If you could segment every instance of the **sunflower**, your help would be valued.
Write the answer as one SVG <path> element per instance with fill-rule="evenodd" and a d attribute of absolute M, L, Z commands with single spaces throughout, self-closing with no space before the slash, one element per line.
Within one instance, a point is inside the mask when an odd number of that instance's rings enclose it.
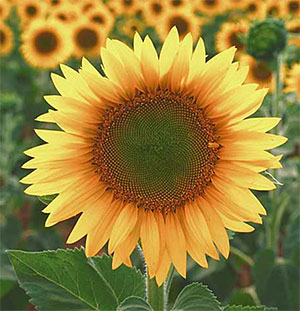
<path fill-rule="evenodd" d="M 115 15 L 134 15 L 139 12 L 140 12 L 142 8 L 142 4 L 140 0 L 109 0 L 106 4 L 109 6 L 110 10 L 114 12 Z"/>
<path fill-rule="evenodd" d="M 283 11 L 283 15 L 286 17 L 287 16 L 294 16 L 299 18 L 300 16 L 300 4 L 298 0 L 282 0 Z"/>
<path fill-rule="evenodd" d="M 166 4 L 170 9 L 181 10 L 192 10 L 195 1 L 187 0 L 167 0 L 166 3 Z"/>
<path fill-rule="evenodd" d="M 265 18 L 269 16 L 278 17 L 284 16 L 283 15 L 283 5 L 282 1 L 274 0 L 268 0 L 262 5 L 264 12 L 264 16 Z"/>
<path fill-rule="evenodd" d="M 26 26 L 34 20 L 44 17 L 46 14 L 47 6 L 43 1 L 29 0 L 21 0 L 23 1 L 18 1 L 17 6 L 17 11 L 20 18 L 23 26 Z"/>
<path fill-rule="evenodd" d="M 100 48 L 105 78 L 84 58 L 79 72 L 62 64 L 63 77 L 53 74 L 52 79 L 61 96 L 45 96 L 46 101 L 55 109 L 38 117 L 37 121 L 56 123 L 62 130 L 36 130 L 37 135 L 47 143 L 28 150 L 24 153 L 32 158 L 22 167 L 35 170 L 20 181 L 31 185 L 24 191 L 30 195 L 59 195 L 42 211 L 49 214 L 45 226 L 50 226 L 81 213 L 80 217 L 66 243 L 73 243 L 86 235 L 86 256 L 93 256 L 108 242 L 108 252 L 113 254 L 113 269 L 123 264 L 131 265 L 130 255 L 140 239 L 150 277 L 155 277 L 159 286 L 165 280 L 171 261 L 182 276 L 186 276 L 186 253 L 190 254 L 193 259 L 203 267 L 207 267 L 206 254 L 215 259 L 220 258 L 216 246 L 226 259 L 229 253 L 229 241 L 225 228 L 240 232 L 249 232 L 255 229 L 245 222 L 262 223 L 260 214 L 265 215 L 266 211 L 249 189 L 270 190 L 275 188 L 274 183 L 258 173 L 270 168 L 280 168 L 280 157 L 265 151 L 285 143 L 286 138 L 266 133 L 279 122 L 279 118 L 247 118 L 259 108 L 268 90 L 264 89 L 257 90 L 256 84 L 242 84 L 247 74 L 247 68 L 239 68 L 237 63 L 232 64 L 236 48 L 230 48 L 205 63 L 206 52 L 201 38 L 193 53 L 193 42 L 191 34 L 187 34 L 181 42 L 175 26 L 166 38 L 159 57 L 152 42 L 148 36 L 143 41 L 137 32 L 134 39 L 134 51 L 124 44 L 116 40 L 107 40 L 106 48 Z"/>
<path fill-rule="evenodd" d="M 245 9 L 247 5 L 247 1 L 245 0 L 225 0 L 222 2 L 224 2 L 226 9 L 231 10 L 243 10 Z"/>
<path fill-rule="evenodd" d="M 108 33 L 111 31 L 114 24 L 114 18 L 112 14 L 108 8 L 103 4 L 99 3 L 96 8 L 87 12 L 87 17 L 90 22 L 99 25 L 99 26 L 104 33 Z"/>
<path fill-rule="evenodd" d="M 119 31 L 125 33 L 127 36 L 132 37 L 134 36 L 135 32 L 143 33 L 146 27 L 146 25 L 144 21 L 136 18 L 134 17 L 130 17 L 125 19 L 124 23 L 120 23 L 120 24 L 118 27 Z"/>
<path fill-rule="evenodd" d="M 256 0 L 248 0 L 246 4 L 245 5 L 245 9 L 247 13 L 247 17 L 248 17 L 251 19 L 260 19 L 264 18 L 264 13 L 265 15 L 263 3 L 260 2 L 262 1 Z"/>
<path fill-rule="evenodd" d="M 11 29 L 5 23 L 1 22 L 0 23 L 0 55 L 5 55 L 10 53 L 13 47 L 13 33 Z"/>
<path fill-rule="evenodd" d="M 289 33 L 296 36 L 295 38 L 289 38 L 288 40 L 289 44 L 294 44 L 299 47 L 300 47 L 300 36 L 299 38 L 300 30 L 300 20 L 298 19 L 294 19 L 286 23 L 286 27 Z"/>
<path fill-rule="evenodd" d="M 142 11 L 142 14 L 146 21 L 148 25 L 154 25 L 159 23 L 161 18 L 167 10 L 167 6 L 165 2 L 161 0 L 148 0 L 150 1 L 145 1 L 143 2 L 141 7 Z"/>
<path fill-rule="evenodd" d="M 79 3 L 79 5 L 80 11 L 84 14 L 91 11 L 95 9 L 100 5 L 103 3 L 99 1 L 97 1 L 97 2 L 93 0 L 84 0 Z M 106 8 L 107 10 L 107 7 Z"/>
<path fill-rule="evenodd" d="M 247 55 L 244 55 L 239 58 L 241 65 L 245 66 L 249 66 L 249 73 L 246 82 L 251 83 L 256 83 L 263 87 L 268 88 L 269 88 L 270 92 L 274 91 L 275 85 L 275 80 L 272 73 L 272 70 L 267 63 L 268 62 L 259 61 L 252 57 Z M 284 74 L 282 71 L 282 78 Z"/>
<path fill-rule="evenodd" d="M 22 42 L 21 50 L 24 57 L 29 64 L 35 67 L 44 68 L 55 68 L 60 63 L 65 61 L 70 55 L 72 51 L 72 45 L 70 39 L 70 33 L 67 28 L 63 26 L 63 24 L 53 20 L 48 20 L 40 19 L 31 23 L 22 36 Z"/>
<path fill-rule="evenodd" d="M 243 52 L 245 51 L 245 44 L 244 44 L 242 36 L 247 34 L 249 28 L 249 24 L 247 22 L 241 21 L 237 23 L 233 22 L 225 22 L 222 26 L 216 37 L 216 45 L 217 51 L 221 52 L 222 51 L 234 46 L 237 48 L 237 56 Z"/>
<path fill-rule="evenodd" d="M 47 5 L 52 8 L 57 8 L 61 5 L 65 4 L 66 2 L 66 0 L 46 0 Z"/>
<path fill-rule="evenodd" d="M 74 48 L 73 52 L 75 56 L 80 58 L 84 55 L 93 56 L 91 57 L 98 55 L 100 47 L 103 45 L 105 39 L 105 35 L 97 24 L 93 23 L 89 23 L 84 20 L 82 20 L 75 25 L 72 31 L 72 40 Z"/>
<path fill-rule="evenodd" d="M 11 4 L 6 0 L 2 0 L 0 3 L 0 20 L 2 20 L 2 21 L 6 19 L 10 14 L 11 8 Z"/>
<path fill-rule="evenodd" d="M 160 23 L 156 23 L 155 26 L 156 31 L 161 39 L 164 40 L 172 27 L 176 26 L 178 30 L 181 40 L 189 31 L 192 35 L 194 40 L 198 39 L 202 22 L 201 19 L 193 14 L 192 11 L 185 11 L 183 12 L 175 10 L 167 10 L 161 18 Z"/>
<path fill-rule="evenodd" d="M 224 2 L 224 0 L 199 0 L 194 2 L 194 10 L 207 15 L 212 16 L 222 13 L 225 9 Z"/>
<path fill-rule="evenodd" d="M 53 18 L 57 20 L 61 23 L 67 25 L 74 25 L 81 17 L 81 13 L 78 7 L 73 5 L 67 4 L 68 3 L 60 5 L 57 8 L 51 9 L 50 18 Z"/>
<path fill-rule="evenodd" d="M 286 88 L 283 90 L 287 93 L 292 92 L 296 92 L 298 100 L 300 100 L 300 64 L 298 63 L 296 64 L 294 64 L 289 72 L 287 77 L 285 80 Z"/>

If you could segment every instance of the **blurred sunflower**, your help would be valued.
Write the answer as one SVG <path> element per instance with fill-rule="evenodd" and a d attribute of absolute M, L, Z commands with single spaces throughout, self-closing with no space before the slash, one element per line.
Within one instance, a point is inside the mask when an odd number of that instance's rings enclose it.
<path fill-rule="evenodd" d="M 93 57 L 98 55 L 100 47 L 103 45 L 105 38 L 105 34 L 101 30 L 101 29 L 97 24 L 93 23 L 86 22 L 85 20 L 81 20 L 74 26 L 72 32 L 72 36 L 71 34 L 74 49 L 73 54 L 79 58 L 85 55 Z"/>
<path fill-rule="evenodd" d="M 225 10 L 224 1 L 225 0 L 199 0 L 194 2 L 194 10 L 198 11 L 203 14 L 210 15 L 208 16 L 213 16 L 221 13 Z"/>
<path fill-rule="evenodd" d="M 63 24 L 68 25 L 70 26 L 75 24 L 81 18 L 81 14 L 80 9 L 76 6 L 65 3 L 66 4 L 59 5 L 57 8 L 51 9 L 50 16 L 50 18 L 53 18 L 57 20 Z"/>
<path fill-rule="evenodd" d="M 45 17 L 47 9 L 47 5 L 42 1 L 30 0 L 23 0 L 17 2 L 17 10 L 19 17 L 20 17 L 22 26 L 26 26 L 32 22 L 33 21 L 37 19 Z"/>
<path fill-rule="evenodd" d="M 300 17 L 300 4 L 299 0 L 282 0 L 280 1 L 282 4 L 283 8 L 283 12 L 284 16 L 289 16 Z"/>
<path fill-rule="evenodd" d="M 67 0 L 46 0 L 47 5 L 51 8 L 57 8 L 61 5 L 66 4 Z"/>
<path fill-rule="evenodd" d="M 140 0 L 109 0 L 106 4 L 108 5 L 115 15 L 134 15 L 141 11 L 142 9 L 142 5 Z"/>
<path fill-rule="evenodd" d="M 247 4 L 247 0 L 225 0 L 223 1 L 227 10 L 242 10 L 246 8 Z"/>
<path fill-rule="evenodd" d="M 70 33 L 67 28 L 57 21 L 40 19 L 31 23 L 29 27 L 22 34 L 22 41 L 21 51 L 26 61 L 32 66 L 42 68 L 55 68 L 60 63 L 66 61 L 72 52 L 72 45 L 70 39 Z"/>
<path fill-rule="evenodd" d="M 124 23 L 121 23 L 118 28 L 119 28 L 120 32 L 122 32 L 131 38 L 132 37 L 134 36 L 135 32 L 143 33 L 143 32 L 147 26 L 144 21 L 133 17 L 131 18 L 129 17 L 124 20 Z"/>
<path fill-rule="evenodd" d="M 262 5 L 264 12 L 264 17 L 262 18 L 265 18 L 269 16 L 276 17 L 282 17 L 283 15 L 283 5 L 282 1 L 274 0 L 269 0 L 265 2 Z"/>
<path fill-rule="evenodd" d="M 98 3 L 96 8 L 87 12 L 87 17 L 90 22 L 98 25 L 98 27 L 101 27 L 101 31 L 104 33 L 108 34 L 112 30 L 114 23 L 114 17 L 108 8 L 104 5 L 100 3 Z"/>
<path fill-rule="evenodd" d="M 245 5 L 245 9 L 247 12 L 247 17 L 251 19 L 261 19 L 265 17 L 265 13 L 263 9 L 263 4 L 261 1 L 257 0 L 248 0 L 246 4 Z"/>
<path fill-rule="evenodd" d="M 186 0 L 168 0 L 166 1 L 165 2 L 167 7 L 169 7 L 169 9 L 176 10 L 192 10 L 194 5 L 194 2 L 196 1 Z"/>
<path fill-rule="evenodd" d="M 79 73 L 64 65 L 60 66 L 65 77 L 53 74 L 52 79 L 61 96 L 45 96 L 46 101 L 55 109 L 37 118 L 37 121 L 56 123 L 63 131 L 36 130 L 37 135 L 47 143 L 24 152 L 33 158 L 22 166 L 28 169 L 36 169 L 20 181 L 31 185 L 24 191 L 31 195 L 59 194 L 42 212 L 49 213 L 45 226 L 50 226 L 76 215 L 82 213 L 67 241 L 73 243 L 86 235 L 86 256 L 93 256 L 108 242 L 108 252 L 113 254 L 113 269 L 122 264 L 131 265 L 130 255 L 140 239 L 150 277 L 155 277 L 160 286 L 167 275 L 171 261 L 182 276 L 186 276 L 186 257 L 187 251 L 200 266 L 207 267 L 206 254 L 215 259 L 220 258 L 216 248 L 227 258 L 229 253 L 229 241 L 225 228 L 235 231 L 249 232 L 255 229 L 245 222 L 262 223 L 259 213 L 265 215 L 266 211 L 249 189 L 270 190 L 275 188 L 274 183 L 258 173 L 269 168 L 280 168 L 279 157 L 265 151 L 285 143 L 286 138 L 266 133 L 279 122 L 280 118 L 247 118 L 260 108 L 267 89 L 256 90 L 258 85 L 242 84 L 247 74 L 247 68 L 238 69 L 237 63 L 232 64 L 235 48 L 224 51 L 205 63 L 206 52 L 201 38 L 193 53 L 193 40 L 190 33 L 180 42 L 178 32 L 174 26 L 165 40 L 159 58 L 152 42 L 148 36 L 144 40 L 136 33 L 134 40 L 134 51 L 124 44 L 116 40 L 107 40 L 106 48 L 100 49 L 105 78 L 84 58 Z"/>
<path fill-rule="evenodd" d="M 150 0 L 148 1 L 144 1 L 141 6 L 142 10 L 142 14 L 146 21 L 148 25 L 154 25 L 160 22 L 160 18 L 163 16 L 167 9 L 167 6 L 165 2 L 161 0 Z"/>
<path fill-rule="evenodd" d="M 221 26 L 220 30 L 217 34 L 216 39 L 216 49 L 220 52 L 225 50 L 231 47 L 231 46 L 235 46 L 237 49 L 237 56 L 238 56 L 245 51 L 245 44 L 243 40 L 242 36 L 247 34 L 249 28 L 249 24 L 245 21 L 241 21 L 237 23 L 233 22 L 226 22 Z"/>
<path fill-rule="evenodd" d="M 247 83 L 256 83 L 263 87 L 268 88 L 271 93 L 274 90 L 275 86 L 275 80 L 271 69 L 268 65 L 267 62 L 259 61 L 252 57 L 248 55 L 242 55 L 239 60 L 241 65 L 244 66 L 249 66 L 249 71 L 248 76 L 246 80 Z"/>
<path fill-rule="evenodd" d="M 102 2 L 93 0 L 81 0 L 79 4 L 80 11 L 84 14 L 93 10 L 97 8 L 99 7 L 97 6 L 102 4 Z M 106 8 L 107 10 L 107 7 Z"/>
<path fill-rule="evenodd" d="M 10 14 L 11 9 L 11 5 L 8 1 L 4 0 L 2 0 L 0 3 L 0 20 L 2 20 L 2 21 L 6 19 Z"/>
<path fill-rule="evenodd" d="M 164 40 L 172 27 L 176 26 L 178 30 L 181 39 L 188 33 L 192 34 L 194 40 L 199 38 L 202 22 L 200 18 L 196 16 L 190 11 L 167 10 L 160 20 L 160 23 L 156 23 L 154 26 L 161 40 Z"/>
<path fill-rule="evenodd" d="M 294 19 L 287 22 L 286 23 L 286 27 L 289 33 L 296 36 L 294 37 L 296 38 L 289 38 L 288 40 L 289 44 L 294 44 L 299 47 L 300 47 L 300 19 Z"/>
<path fill-rule="evenodd" d="M 291 92 L 295 92 L 297 95 L 298 100 L 300 100 L 300 65 L 299 63 L 295 63 L 297 64 L 294 64 L 289 72 L 287 77 L 285 80 L 286 87 L 283 91 L 287 93 Z"/>
<path fill-rule="evenodd" d="M 5 23 L 1 22 L 0 23 L 0 55 L 5 55 L 10 53 L 13 47 L 13 33 L 11 29 Z"/>

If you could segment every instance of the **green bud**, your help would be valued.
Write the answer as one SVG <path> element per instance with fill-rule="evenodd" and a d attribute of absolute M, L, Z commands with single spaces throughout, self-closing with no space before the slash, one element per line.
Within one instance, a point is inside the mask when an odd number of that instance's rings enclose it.
<path fill-rule="evenodd" d="M 285 49 L 287 38 L 287 34 L 285 26 L 283 21 L 273 18 L 269 18 L 261 22 L 255 22 L 251 27 L 248 34 L 246 42 L 246 47 L 247 53 L 259 60 L 270 61 L 274 60 L 277 55 Z"/>

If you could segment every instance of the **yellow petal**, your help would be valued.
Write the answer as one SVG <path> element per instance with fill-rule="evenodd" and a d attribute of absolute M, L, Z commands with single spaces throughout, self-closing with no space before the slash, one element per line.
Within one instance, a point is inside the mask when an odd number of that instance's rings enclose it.
<path fill-rule="evenodd" d="M 162 285 L 166 278 L 170 267 L 170 259 L 168 254 L 166 250 L 165 249 L 162 255 L 162 259 L 160 263 L 160 265 L 156 273 L 156 279 L 157 285 L 160 287 Z"/>
<path fill-rule="evenodd" d="M 248 130 L 256 132 L 266 132 L 277 126 L 281 119 L 282 118 L 272 117 L 264 117 L 260 118 L 259 117 L 255 118 L 251 118 L 244 120 L 243 120 L 232 127 L 235 131 L 238 130 Z"/>

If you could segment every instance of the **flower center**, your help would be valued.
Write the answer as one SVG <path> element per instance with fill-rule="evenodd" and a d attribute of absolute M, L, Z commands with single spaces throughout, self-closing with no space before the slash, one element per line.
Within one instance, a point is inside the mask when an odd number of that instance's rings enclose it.
<path fill-rule="evenodd" d="M 52 52 L 55 51 L 58 45 L 58 41 L 57 37 L 53 32 L 49 31 L 44 31 L 40 33 L 35 37 L 34 44 L 35 46 L 37 51 L 43 54 L 47 54 Z"/>
<path fill-rule="evenodd" d="M 270 80 L 272 77 L 272 72 L 268 66 L 263 62 L 257 62 L 253 67 L 253 74 L 258 80 L 267 81 L 265 80 Z"/>
<path fill-rule="evenodd" d="M 92 29 L 87 28 L 83 28 L 79 30 L 76 36 L 76 41 L 81 48 L 85 50 L 89 50 L 93 48 L 97 45 L 98 41 L 98 37 L 96 32 Z"/>
<path fill-rule="evenodd" d="M 0 30 L 0 44 L 3 45 L 5 44 L 6 40 L 6 35 L 4 31 Z"/>
<path fill-rule="evenodd" d="M 94 161 L 101 176 L 101 181 L 107 184 L 107 188 L 113 191 L 116 197 L 126 202 L 133 202 L 146 209 L 159 210 L 163 213 L 174 210 L 203 193 L 205 186 L 209 184 L 217 158 L 218 145 L 215 137 L 214 125 L 205 115 L 202 109 L 197 106 L 193 99 L 173 93 L 167 90 L 161 90 L 151 94 L 139 93 L 134 100 L 107 110 L 99 127 L 99 133 L 95 140 L 94 155 Z"/>
<path fill-rule="evenodd" d="M 188 31 L 189 30 L 189 26 L 188 21 L 183 18 L 184 17 L 179 16 L 175 16 L 171 18 L 170 23 L 170 29 L 174 26 L 176 26 L 178 30 L 179 34 L 180 37 L 184 36 Z"/>
<path fill-rule="evenodd" d="M 26 9 L 26 12 L 28 16 L 32 16 L 36 15 L 37 11 L 37 8 L 34 6 L 30 6 L 32 5 L 28 6 Z"/>
<path fill-rule="evenodd" d="M 244 44 L 241 39 L 240 37 L 242 33 L 240 32 L 241 33 L 236 32 L 232 32 L 229 38 L 229 39 L 231 46 L 237 46 L 235 47 L 239 50 L 244 49 Z"/>

